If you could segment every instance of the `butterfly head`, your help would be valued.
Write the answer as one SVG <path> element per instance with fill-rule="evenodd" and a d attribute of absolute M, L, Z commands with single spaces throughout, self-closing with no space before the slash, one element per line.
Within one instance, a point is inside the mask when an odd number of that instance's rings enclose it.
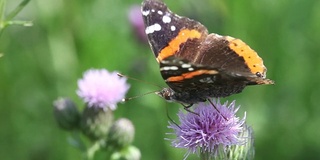
<path fill-rule="evenodd" d="M 167 101 L 172 102 L 174 101 L 173 94 L 174 96 L 174 91 L 170 88 L 164 88 L 160 91 L 154 93 L 161 97 Z"/>

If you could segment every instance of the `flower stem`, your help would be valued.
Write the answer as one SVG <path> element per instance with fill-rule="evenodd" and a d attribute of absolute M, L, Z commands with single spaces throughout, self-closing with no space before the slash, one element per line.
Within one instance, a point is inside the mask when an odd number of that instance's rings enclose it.
<path fill-rule="evenodd" d="M 98 151 L 100 148 L 100 143 L 101 142 L 97 141 L 89 148 L 88 148 L 85 154 L 85 155 L 84 159 L 87 160 L 93 160 L 94 156 L 97 150 Z"/>
<path fill-rule="evenodd" d="M 28 3 L 30 0 L 25 0 L 23 1 L 10 13 L 9 14 L 6 18 L 7 21 L 9 21 L 15 17 Z"/>
<path fill-rule="evenodd" d="M 11 21 L 28 3 L 31 0 L 24 0 L 12 11 L 7 15 L 9 16 L 5 16 L 5 8 L 6 0 L 0 0 L 0 36 L 1 36 L 4 30 L 8 25 L 15 24 L 26 26 L 32 26 L 32 22 L 28 21 Z"/>

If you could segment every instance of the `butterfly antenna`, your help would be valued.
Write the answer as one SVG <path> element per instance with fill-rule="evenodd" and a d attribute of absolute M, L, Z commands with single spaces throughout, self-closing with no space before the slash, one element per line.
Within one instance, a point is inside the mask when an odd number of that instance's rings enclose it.
<path fill-rule="evenodd" d="M 155 90 L 157 91 L 152 91 L 139 95 L 131 97 L 125 98 L 124 98 L 120 101 L 125 102 L 130 101 L 130 100 L 138 98 L 146 95 L 153 94 L 159 90 Z"/>
<path fill-rule="evenodd" d="M 164 88 L 160 86 L 153 83 L 152 83 L 145 81 L 135 78 L 125 75 L 121 74 L 122 73 L 118 73 L 116 74 L 120 77 L 124 77 L 128 79 L 130 79 L 144 83 L 155 86 L 159 88 Z"/>
<path fill-rule="evenodd" d="M 228 120 L 225 116 L 221 114 L 221 113 L 218 109 L 210 99 L 207 99 L 209 102 L 221 116 L 226 120 Z"/>

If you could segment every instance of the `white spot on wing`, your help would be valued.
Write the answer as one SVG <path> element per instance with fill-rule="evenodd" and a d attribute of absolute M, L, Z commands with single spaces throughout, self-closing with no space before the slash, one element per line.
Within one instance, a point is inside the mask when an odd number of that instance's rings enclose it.
<path fill-rule="evenodd" d="M 188 68 L 188 71 L 193 71 L 195 69 L 193 68 Z"/>
<path fill-rule="evenodd" d="M 175 26 L 171 26 L 171 31 L 175 31 L 176 29 L 176 27 Z"/>
<path fill-rule="evenodd" d="M 150 12 L 150 10 L 145 10 L 147 11 L 142 11 L 142 15 L 144 16 L 148 16 Z"/>
<path fill-rule="evenodd" d="M 192 66 L 189 64 L 182 64 L 181 67 L 184 68 L 190 68 Z"/>
<path fill-rule="evenodd" d="M 156 24 L 146 27 L 145 32 L 147 34 L 148 34 L 152 33 L 156 31 L 160 31 L 161 29 L 161 27 L 158 23 L 154 23 Z"/>
<path fill-rule="evenodd" d="M 155 12 L 154 8 L 153 10 L 152 8 L 151 12 Z"/>
<path fill-rule="evenodd" d="M 159 10 L 157 13 L 160 15 L 164 14 L 163 13 L 163 12 Z"/>
<path fill-rule="evenodd" d="M 176 70 L 180 69 L 176 66 L 167 66 L 160 68 L 160 71 L 164 71 L 163 70 L 165 71 L 172 70 Z"/>
<path fill-rule="evenodd" d="M 171 18 L 169 16 L 165 15 L 164 17 L 163 15 L 162 21 L 165 23 L 170 23 L 171 22 Z"/>

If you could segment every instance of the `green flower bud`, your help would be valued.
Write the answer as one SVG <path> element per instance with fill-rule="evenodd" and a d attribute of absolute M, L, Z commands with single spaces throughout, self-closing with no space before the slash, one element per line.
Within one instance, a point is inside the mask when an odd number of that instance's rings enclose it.
<path fill-rule="evenodd" d="M 139 149 L 134 146 L 130 145 L 131 146 L 128 146 L 124 148 L 122 148 L 122 150 L 118 152 L 113 152 L 113 154 L 111 156 L 111 160 L 140 160 L 141 158 L 141 154 Z"/>
<path fill-rule="evenodd" d="M 129 120 L 125 118 L 120 118 L 113 124 L 108 135 L 107 140 L 107 146 L 111 147 L 113 149 L 117 150 L 121 150 L 122 148 L 127 146 L 131 144 L 134 138 L 134 136 L 135 130 L 133 125 L 130 120 Z"/>
<path fill-rule="evenodd" d="M 98 140 L 105 139 L 107 136 L 110 128 L 113 122 L 113 114 L 112 110 L 107 107 L 103 108 L 97 107 L 92 107 L 86 106 L 83 112 L 81 119 L 81 128 L 84 134 L 90 138 L 92 140 Z"/>
<path fill-rule="evenodd" d="M 254 159 L 255 150 L 254 149 L 254 143 L 253 132 L 252 128 L 244 124 L 243 127 L 242 132 L 240 132 L 239 137 L 244 143 L 245 144 L 234 145 L 228 146 L 225 150 L 221 151 L 224 153 L 221 153 L 219 158 L 222 159 L 229 159 L 246 160 L 250 160 Z"/>
<path fill-rule="evenodd" d="M 74 103 L 70 99 L 66 98 L 60 98 L 53 102 L 54 110 L 54 116 L 60 128 L 67 130 L 71 130 L 77 128 L 80 120 L 80 115 L 78 110 Z"/>

